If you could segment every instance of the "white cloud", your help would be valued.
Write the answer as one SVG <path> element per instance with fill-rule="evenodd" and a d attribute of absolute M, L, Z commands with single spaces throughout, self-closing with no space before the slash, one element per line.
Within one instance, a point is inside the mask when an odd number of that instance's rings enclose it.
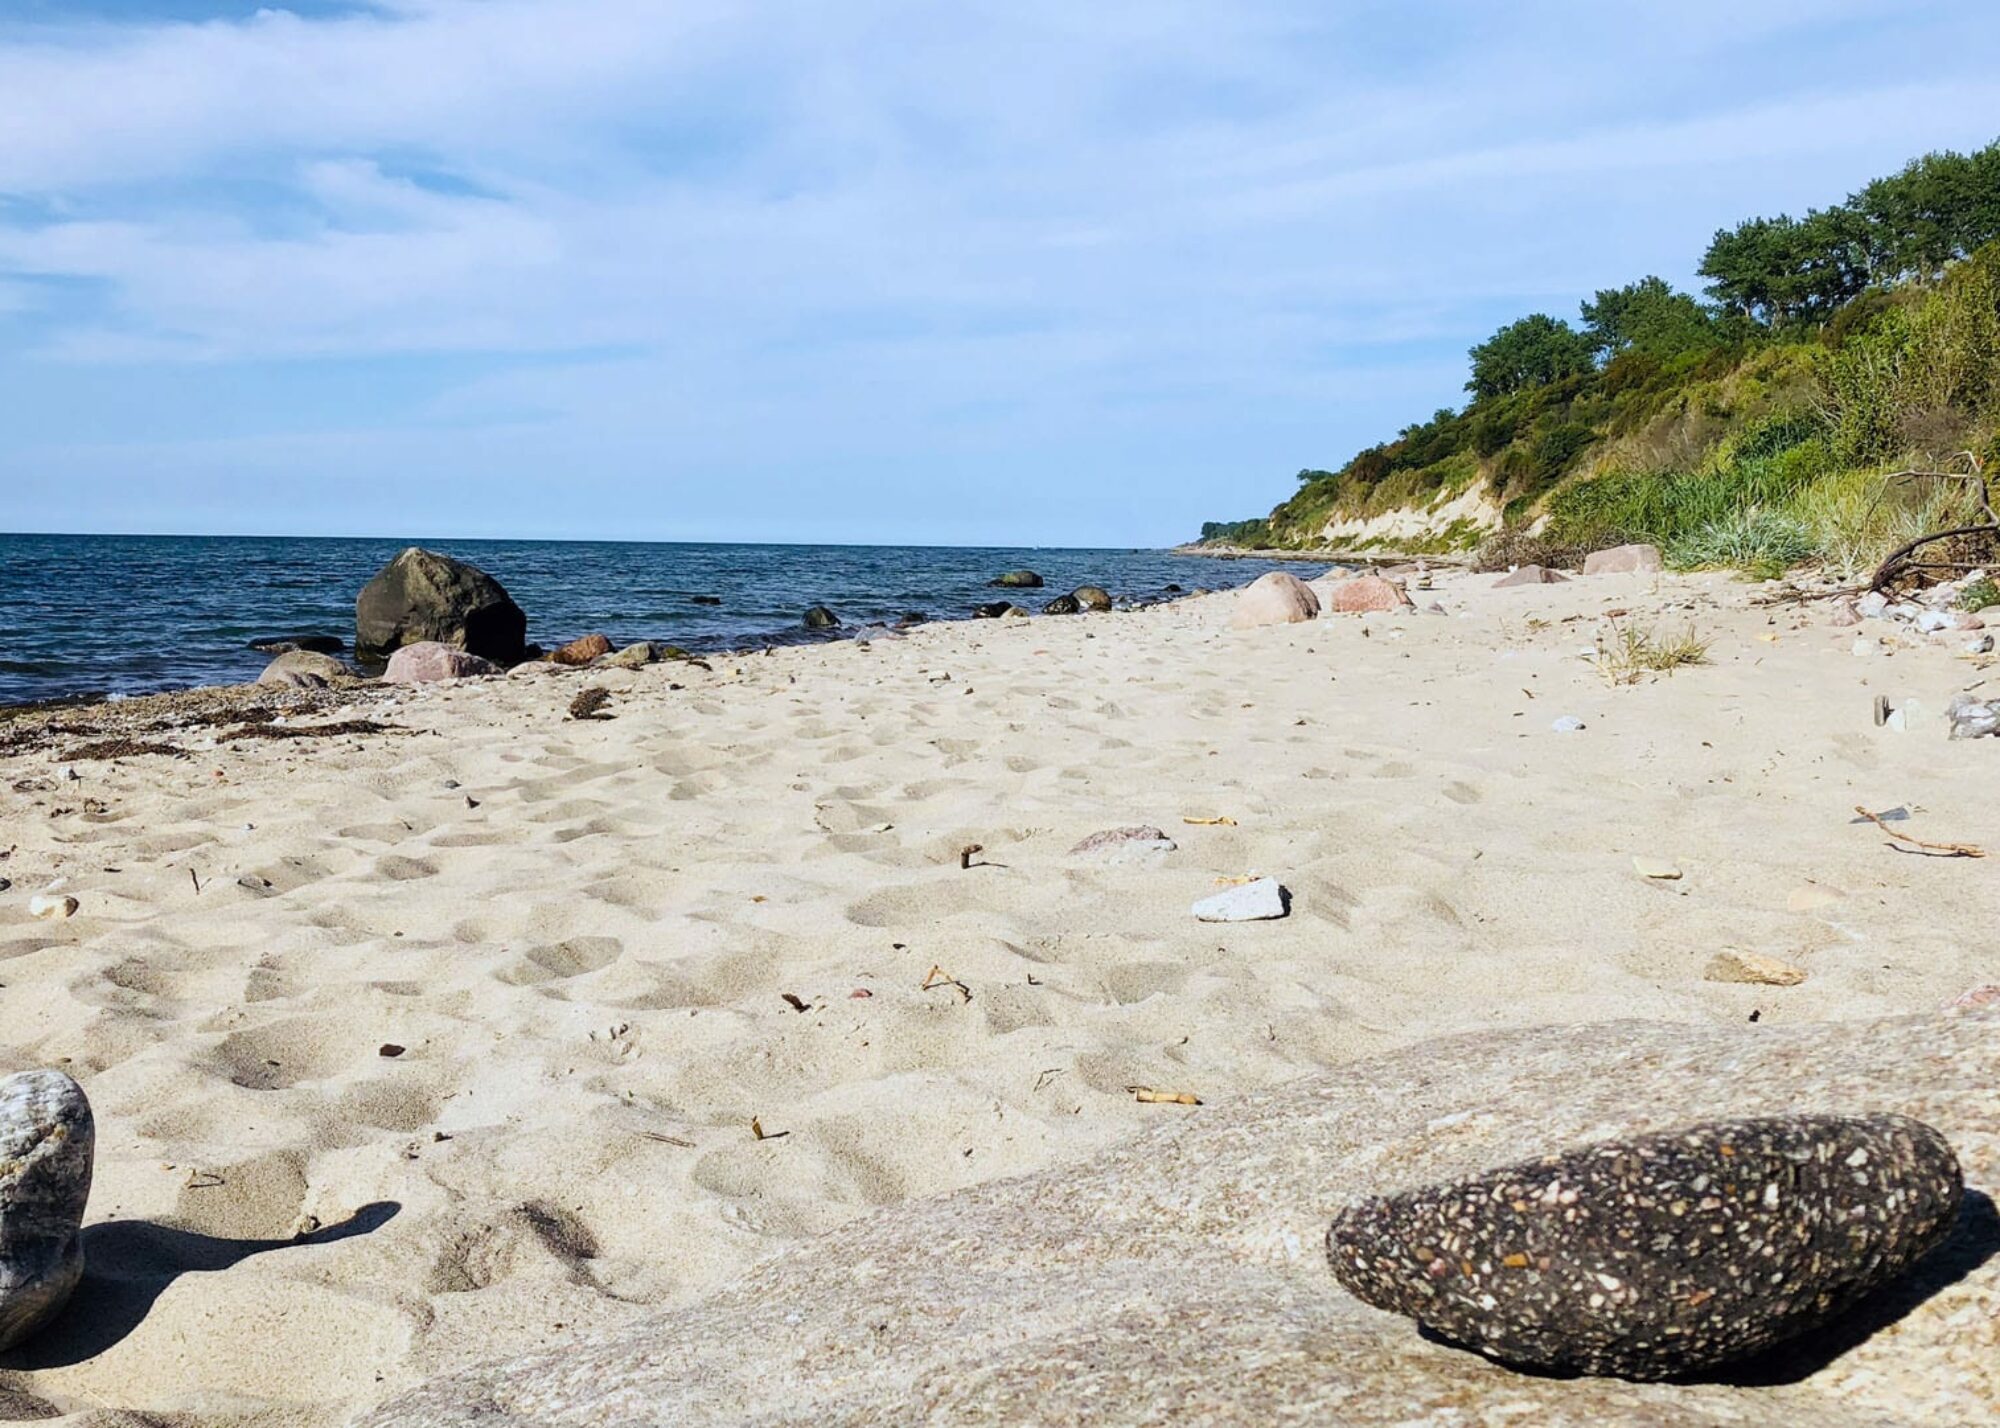
<path fill-rule="evenodd" d="M 399 0 L 331 19 L 272 12 L 240 22 L 0 29 L 1 273 L 62 281 L 8 318 L 39 358 L 121 367 L 506 353 L 539 356 L 544 366 L 442 386 L 419 416 L 465 438 L 469 424 L 540 431 L 609 459 L 668 444 L 715 467 L 779 429 L 811 431 L 822 461 L 856 470 L 979 445 L 989 466 L 1122 432 L 1127 453 L 1243 448 L 1278 470 L 1328 462 L 1455 397 L 1458 355 L 1483 324 L 1655 270 L 1685 281 L 1709 230 L 1745 213 L 1826 201 L 1921 148 L 1986 141 L 1978 115 L 2000 112 L 1999 43 L 1978 6 L 1695 0 L 1666 12 L 1538 0 L 1524 5 L 1070 0 L 734 5 L 698 0 Z M 1188 455 L 1180 500 L 1217 514 Z M 1022 476 L 1059 520 L 1061 483 Z M 317 451 L 339 434 L 297 430 Z M 745 478 L 746 510 L 770 491 Z M 208 459 L 254 460 L 240 444 Z"/>

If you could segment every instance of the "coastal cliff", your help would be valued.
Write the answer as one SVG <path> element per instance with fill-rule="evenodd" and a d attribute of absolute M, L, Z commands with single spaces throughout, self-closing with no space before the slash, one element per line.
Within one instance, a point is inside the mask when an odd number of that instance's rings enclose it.
<path fill-rule="evenodd" d="M 1506 531 L 1581 550 L 1640 538 L 1660 545 L 1674 566 L 1779 569 L 1814 558 L 1850 574 L 1917 533 L 1980 517 L 1979 482 L 2000 452 L 2000 142 L 1972 154 L 1934 153 L 1805 218 L 1754 218 L 1716 234 L 1700 264 L 1706 302 L 1651 276 L 1580 303 L 1580 326 L 1533 313 L 1471 348 L 1466 406 L 1442 409 L 1332 470 L 1302 469 L 1296 491 L 1264 517 L 1205 525 L 1200 543 L 1241 548 L 1437 553 L 1469 550 Z"/>

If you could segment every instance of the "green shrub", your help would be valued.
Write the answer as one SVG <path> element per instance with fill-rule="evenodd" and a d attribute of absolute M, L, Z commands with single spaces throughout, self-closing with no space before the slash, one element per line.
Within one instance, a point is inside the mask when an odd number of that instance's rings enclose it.
<path fill-rule="evenodd" d="M 1754 578 L 1771 578 L 1812 557 L 1818 551 L 1810 530 L 1797 517 L 1784 513 L 1751 507 L 1671 538 L 1663 553 L 1668 564 L 1682 570 L 1724 568 L 1741 570 Z"/>
<path fill-rule="evenodd" d="M 1959 603 L 1963 610 L 1975 613 L 1992 606 L 2000 605 L 2000 589 L 1990 577 L 1983 577 L 1970 583 L 1961 591 Z"/>

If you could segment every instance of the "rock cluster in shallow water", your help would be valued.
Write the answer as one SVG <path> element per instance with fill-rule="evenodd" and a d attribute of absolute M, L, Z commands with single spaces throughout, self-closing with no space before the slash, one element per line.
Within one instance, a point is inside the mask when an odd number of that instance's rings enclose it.
<path fill-rule="evenodd" d="M 1337 1216 L 1327 1234 L 1328 1255 L 1340 1283 L 1371 1305 L 1410 1316 L 1440 1336 L 1521 1367 L 1648 1380 L 1694 1373 L 1757 1353 L 1832 1318 L 1904 1271 L 1945 1238 L 1957 1217 L 1963 1184 L 1958 1161 L 1940 1133 L 1904 1116 L 1798 1116 L 1705 1123 L 1669 1133 L 1602 1143 L 1453 1182 L 1361 1202 Z"/>

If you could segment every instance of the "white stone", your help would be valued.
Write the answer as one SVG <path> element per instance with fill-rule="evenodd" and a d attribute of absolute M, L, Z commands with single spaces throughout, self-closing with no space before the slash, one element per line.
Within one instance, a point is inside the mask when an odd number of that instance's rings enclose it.
<path fill-rule="evenodd" d="M 63 894 L 43 893 L 31 896 L 28 902 L 28 909 L 32 916 L 46 920 L 65 920 L 77 913 L 81 905 L 75 897 Z"/>
<path fill-rule="evenodd" d="M 1267 877 L 1230 889 L 1197 901 L 1191 910 L 1198 921 L 1223 923 L 1278 919 L 1287 916 L 1286 894 L 1276 879 Z"/>

